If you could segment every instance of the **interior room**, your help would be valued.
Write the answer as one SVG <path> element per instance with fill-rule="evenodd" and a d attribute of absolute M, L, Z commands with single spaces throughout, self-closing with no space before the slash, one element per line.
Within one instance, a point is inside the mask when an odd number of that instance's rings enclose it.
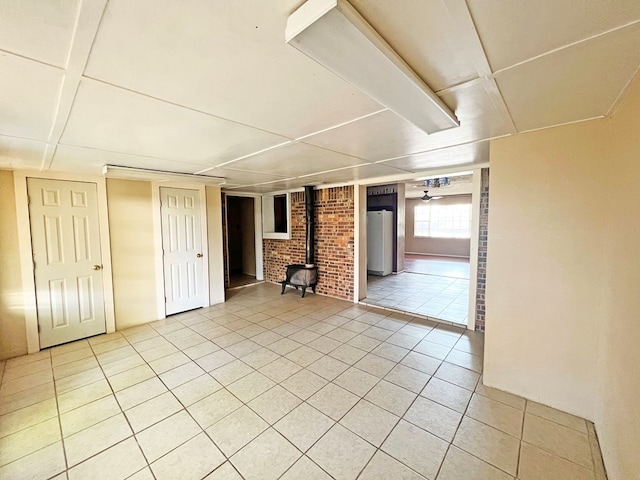
<path fill-rule="evenodd" d="M 640 162 L 640 2 L 633 0 L 584 1 L 435 0 L 422 3 L 369 0 L 189 1 L 64 0 L 44 2 L 0 1 L 0 479 L 234 480 L 355 479 L 640 480 L 640 349 L 639 299 L 640 273 Z M 370 246 L 369 229 L 376 223 L 386 235 Z M 396 282 L 405 276 L 421 278 L 409 287 Z M 376 282 L 395 281 L 391 293 Z"/>

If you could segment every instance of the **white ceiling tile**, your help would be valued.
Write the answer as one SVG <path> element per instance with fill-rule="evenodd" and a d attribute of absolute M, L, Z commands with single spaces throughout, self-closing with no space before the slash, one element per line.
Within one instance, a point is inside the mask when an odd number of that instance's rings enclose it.
<path fill-rule="evenodd" d="M 314 175 L 306 177 L 307 182 L 316 184 L 321 183 L 339 183 L 353 181 L 361 181 L 377 177 L 383 177 L 397 175 L 406 175 L 409 171 L 381 164 L 371 164 L 368 165 Z"/>
<path fill-rule="evenodd" d="M 314 183 L 306 179 L 291 178 L 283 180 L 251 184 L 235 185 L 225 185 L 225 188 L 231 192 L 235 191 L 257 193 L 266 193 L 290 190 L 301 188 L 306 185 L 310 185 Z"/>
<path fill-rule="evenodd" d="M 224 167 L 236 170 L 241 170 L 257 172 L 267 172 L 274 174 L 292 177 L 362 164 L 363 160 L 302 143 L 293 144 L 228 164 Z"/>
<path fill-rule="evenodd" d="M 551 54 L 500 73 L 495 77 L 519 131 L 534 129 L 606 115 L 622 90 L 637 70 L 640 60 L 640 23 Z"/>
<path fill-rule="evenodd" d="M 524 1 L 484 0 L 467 0 L 487 56 L 494 71 L 499 70 L 544 53 L 640 19 L 640 2 L 636 0 L 563 0 Z"/>
<path fill-rule="evenodd" d="M 7 169 L 35 169 L 40 168 L 47 143 L 33 140 L 0 135 L 0 168 Z"/>
<path fill-rule="evenodd" d="M 418 172 L 436 168 L 460 165 L 475 164 L 489 162 L 489 141 L 484 141 L 471 144 L 454 146 L 421 154 L 385 162 L 382 164 L 414 172 Z"/>
<path fill-rule="evenodd" d="M 398 2 L 393 2 L 386 0 L 351 0 L 350 2 L 358 11 L 424 81 L 435 91 L 462 83 L 477 77 L 473 61 L 469 58 L 470 52 L 466 51 L 457 36 L 450 33 L 457 31 L 456 20 L 451 17 L 445 2 L 441 0 Z"/>
<path fill-rule="evenodd" d="M 76 20 L 80 0 L 51 0 L 39 1 L 5 0 L 0 2 L 0 49 L 14 53 L 56 66 L 62 67 L 66 65 Z"/>
<path fill-rule="evenodd" d="M 226 178 L 225 179 L 227 185 L 241 185 L 261 183 L 272 181 L 279 181 L 287 178 L 286 176 L 274 174 L 273 172 L 264 173 L 262 172 L 251 172 L 234 170 L 227 168 L 214 168 L 202 173 L 206 175 Z"/>
<path fill-rule="evenodd" d="M 80 172 L 90 174 L 102 174 L 102 167 L 107 164 L 165 171 L 180 173 L 192 173 L 201 169 L 201 165 L 156 158 L 121 153 L 68 145 L 58 145 L 49 170 L 57 171 Z"/>
<path fill-rule="evenodd" d="M 31 138 L 46 141 L 51 128 L 60 89 L 64 74 L 62 70 L 9 54 L 0 55 L 0 121 L 0 134 Z"/>
<path fill-rule="evenodd" d="M 343 126 L 304 139 L 305 143 L 316 145 L 372 161 L 377 161 L 404 156 L 462 143 L 467 143 L 513 133 L 513 128 L 508 118 L 504 118 L 494 102 L 501 99 L 491 97 L 488 88 L 490 80 L 482 79 L 448 91 L 441 97 L 455 112 L 460 122 L 460 127 L 454 128 L 428 135 L 405 120 L 388 111 L 382 112 Z"/>
<path fill-rule="evenodd" d="M 285 43 L 284 34 L 287 16 L 301 2 L 266 2 L 259 0 L 232 2 L 225 0 L 191 0 L 187 8 L 183 0 L 164 1 L 159 9 L 155 0 L 110 1 L 89 60 L 86 75 L 239 122 L 290 137 L 297 137 L 326 128 L 381 109 L 380 105 Z"/>
<path fill-rule="evenodd" d="M 227 121 L 185 108 L 170 104 L 102 83 L 85 79 L 81 83 L 61 143 L 131 154 L 209 165 L 214 165 L 284 142 L 286 138 Z"/>

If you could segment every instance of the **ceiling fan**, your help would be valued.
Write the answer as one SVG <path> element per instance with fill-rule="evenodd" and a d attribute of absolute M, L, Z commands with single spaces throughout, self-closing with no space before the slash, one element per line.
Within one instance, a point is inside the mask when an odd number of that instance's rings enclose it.
<path fill-rule="evenodd" d="M 442 198 L 442 196 L 431 196 L 429 195 L 427 189 L 426 191 L 425 189 L 424 194 L 421 198 L 425 203 L 430 201 L 433 200 L 437 200 Z"/>

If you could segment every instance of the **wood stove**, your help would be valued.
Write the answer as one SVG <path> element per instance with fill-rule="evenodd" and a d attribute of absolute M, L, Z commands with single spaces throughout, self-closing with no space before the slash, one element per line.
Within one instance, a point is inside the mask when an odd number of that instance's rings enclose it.
<path fill-rule="evenodd" d="M 285 280 L 280 282 L 282 286 L 281 294 L 283 294 L 287 285 L 292 285 L 297 289 L 302 287 L 302 298 L 304 298 L 307 288 L 311 287 L 314 294 L 318 279 L 318 269 L 314 263 L 314 232 L 315 228 L 314 195 L 314 190 L 313 186 L 305 186 L 305 206 L 306 228 L 306 264 L 292 264 L 286 266 L 286 276 Z"/>

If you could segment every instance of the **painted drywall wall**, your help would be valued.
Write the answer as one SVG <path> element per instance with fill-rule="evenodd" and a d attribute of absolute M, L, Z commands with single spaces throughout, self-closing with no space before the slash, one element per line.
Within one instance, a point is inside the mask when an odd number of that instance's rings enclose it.
<path fill-rule="evenodd" d="M 638 321 L 640 278 L 640 197 L 638 153 L 640 149 L 640 81 L 636 80 L 613 117 L 500 139 L 491 142 L 491 186 L 486 299 L 487 303 L 484 382 L 488 384 L 595 421 L 609 480 L 640 480 L 640 436 L 640 374 L 640 325 Z"/>
<path fill-rule="evenodd" d="M 604 163 L 605 171 L 602 178 L 606 179 L 606 194 L 601 197 L 606 206 L 605 218 L 602 226 L 605 236 L 605 273 L 602 278 L 602 287 L 605 297 L 605 314 L 600 335 L 601 347 L 598 357 L 601 361 L 599 372 L 599 401 L 596 407 L 596 426 L 610 480 L 640 479 L 640 336 L 640 228 L 640 116 L 640 80 L 636 80 L 635 84 L 610 121 L 611 133 L 610 150 Z"/>
<path fill-rule="evenodd" d="M 205 188 L 206 198 L 206 205 L 208 245 L 210 305 L 212 305 L 224 302 L 225 298 L 224 285 L 225 279 L 223 249 L 223 222 L 222 211 L 223 213 L 221 188 L 208 186 Z"/>
<path fill-rule="evenodd" d="M 27 353 L 27 346 L 20 262 L 13 175 L 11 171 L 0 170 L 0 360 L 25 354 Z"/>
<path fill-rule="evenodd" d="M 470 258 L 470 239 L 458 239 L 454 238 L 450 239 L 422 237 L 418 237 L 414 235 L 414 207 L 423 203 L 421 199 L 407 199 L 405 216 L 406 220 L 406 234 L 405 249 L 407 253 L 414 253 L 432 255 L 438 255 Z M 471 203 L 471 195 L 459 195 L 454 196 L 448 196 L 436 201 L 444 204 Z"/>
<path fill-rule="evenodd" d="M 149 322 L 157 319 L 156 307 L 157 303 L 153 216 L 152 191 L 150 182 L 113 179 L 107 179 L 107 196 L 112 259 L 116 329 L 118 330 Z"/>

